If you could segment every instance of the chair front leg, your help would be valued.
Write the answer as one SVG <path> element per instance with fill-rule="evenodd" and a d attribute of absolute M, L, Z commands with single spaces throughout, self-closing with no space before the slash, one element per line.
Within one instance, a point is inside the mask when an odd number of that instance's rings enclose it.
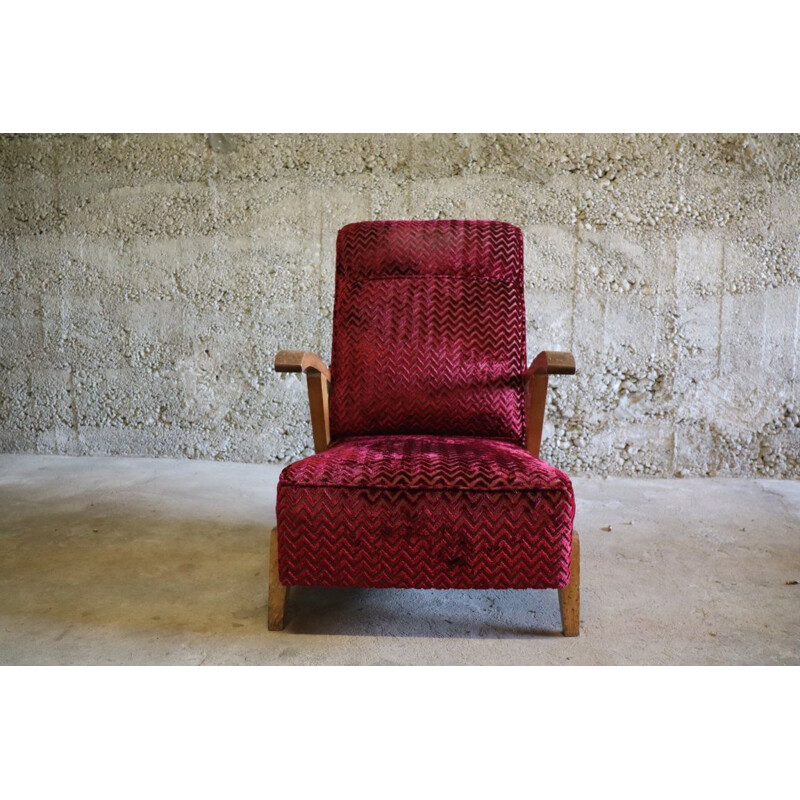
<path fill-rule="evenodd" d="M 559 602 L 562 621 L 562 631 L 564 636 L 578 636 L 580 624 L 580 540 L 577 531 L 573 531 L 572 546 L 570 566 L 570 581 L 567 586 L 558 589 Z"/>
<path fill-rule="evenodd" d="M 269 567 L 268 608 L 268 630 L 276 631 L 284 629 L 284 620 L 287 597 L 289 587 L 281 584 L 279 577 L 278 556 L 278 539 L 277 528 L 273 528 L 271 533 Z"/>

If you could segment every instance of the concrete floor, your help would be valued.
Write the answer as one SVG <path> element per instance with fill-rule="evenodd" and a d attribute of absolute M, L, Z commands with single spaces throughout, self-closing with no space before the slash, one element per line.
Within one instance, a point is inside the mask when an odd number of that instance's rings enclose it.
<path fill-rule="evenodd" d="M 630 479 L 576 479 L 577 527 L 582 533 L 583 625 L 579 639 L 560 636 L 556 591 L 465 591 L 294 589 L 290 595 L 288 629 L 277 634 L 266 631 L 267 540 L 273 523 L 277 467 L 229 463 L 143 459 L 1 455 L 0 460 L 0 664 L 800 664 L 800 586 L 790 582 L 800 580 L 800 482 L 729 479 L 638 480 Z"/>

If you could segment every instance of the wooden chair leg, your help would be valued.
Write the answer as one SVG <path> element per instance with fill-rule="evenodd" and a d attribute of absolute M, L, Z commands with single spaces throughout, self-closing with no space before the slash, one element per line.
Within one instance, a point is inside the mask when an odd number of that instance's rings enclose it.
<path fill-rule="evenodd" d="M 278 564 L 278 547 L 277 528 L 273 528 L 271 533 L 269 567 L 268 608 L 268 630 L 283 630 L 288 587 L 280 583 Z"/>
<path fill-rule="evenodd" d="M 565 587 L 558 589 L 559 600 L 562 622 L 563 636 L 578 636 L 580 624 L 580 542 L 578 533 L 574 530 L 573 535 L 571 559 L 571 575 L 569 584 Z"/>

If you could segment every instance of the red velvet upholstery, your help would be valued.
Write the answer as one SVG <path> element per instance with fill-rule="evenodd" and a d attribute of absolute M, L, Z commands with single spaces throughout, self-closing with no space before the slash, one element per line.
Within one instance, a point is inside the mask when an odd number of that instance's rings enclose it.
<path fill-rule="evenodd" d="M 281 582 L 290 585 L 310 585 L 435 588 L 556 588 L 568 583 L 574 501 L 569 477 L 512 443 L 476 437 L 356 436 L 333 445 L 326 451 L 290 465 L 282 473 L 278 489 L 279 561 Z"/>
<path fill-rule="evenodd" d="M 574 501 L 570 478 L 524 450 L 525 416 L 523 375 L 526 365 L 522 233 L 508 223 L 483 221 L 361 222 L 343 227 L 337 241 L 336 294 L 334 310 L 331 403 L 331 448 L 289 466 L 280 475 L 277 506 L 280 582 L 289 585 L 314 585 L 458 588 L 557 588 L 568 584 Z"/>
<path fill-rule="evenodd" d="M 522 443 L 524 434 L 524 389 L 522 376 L 526 363 L 522 233 L 518 228 L 501 221 L 442 221 L 363 222 L 345 226 L 338 234 L 332 358 L 331 435 L 335 437 L 369 434 L 461 434 L 496 438 Z"/>

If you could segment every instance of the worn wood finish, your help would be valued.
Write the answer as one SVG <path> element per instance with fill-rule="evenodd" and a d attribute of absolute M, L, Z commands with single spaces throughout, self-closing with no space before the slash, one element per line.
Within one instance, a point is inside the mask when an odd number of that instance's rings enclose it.
<path fill-rule="evenodd" d="M 283 350 L 278 352 L 275 358 L 274 367 L 277 372 L 304 372 L 315 371 L 325 376 L 331 382 L 331 375 L 328 367 L 317 355 L 308 351 L 290 350 Z"/>
<path fill-rule="evenodd" d="M 321 373 L 308 371 L 307 376 L 307 384 L 313 439 L 316 454 L 326 450 L 330 442 L 329 406 L 328 393 L 328 380 Z"/>
<path fill-rule="evenodd" d="M 559 600 L 562 622 L 563 636 L 578 636 L 580 624 L 580 540 L 577 531 L 573 531 L 572 550 L 570 568 L 570 582 L 566 587 L 558 589 Z"/>
<path fill-rule="evenodd" d="M 526 398 L 527 408 L 526 441 L 526 448 L 534 457 L 539 458 L 543 430 L 548 382 L 548 374 L 532 374 L 528 377 Z"/>
<path fill-rule="evenodd" d="M 575 374 L 576 370 L 575 360 L 572 353 L 564 351 L 541 351 L 532 362 L 527 372 L 529 374 Z"/>
<path fill-rule="evenodd" d="M 277 528 L 273 528 L 271 534 L 269 564 L 268 611 L 268 629 L 274 631 L 283 629 L 288 587 L 280 583 L 278 563 L 278 543 Z"/>
<path fill-rule="evenodd" d="M 548 385 L 548 375 L 553 374 L 575 374 L 575 362 L 574 357 L 570 352 L 556 351 L 542 351 L 536 357 L 527 371 L 526 412 L 527 419 L 526 428 L 526 447 L 533 456 L 538 458 L 540 453 Z"/>
<path fill-rule="evenodd" d="M 330 442 L 328 385 L 331 380 L 331 374 L 327 367 L 318 356 L 307 351 L 296 351 L 284 350 L 277 353 L 275 360 L 275 371 L 280 372 L 302 372 L 306 374 L 313 439 L 316 454 L 326 450 Z"/>

